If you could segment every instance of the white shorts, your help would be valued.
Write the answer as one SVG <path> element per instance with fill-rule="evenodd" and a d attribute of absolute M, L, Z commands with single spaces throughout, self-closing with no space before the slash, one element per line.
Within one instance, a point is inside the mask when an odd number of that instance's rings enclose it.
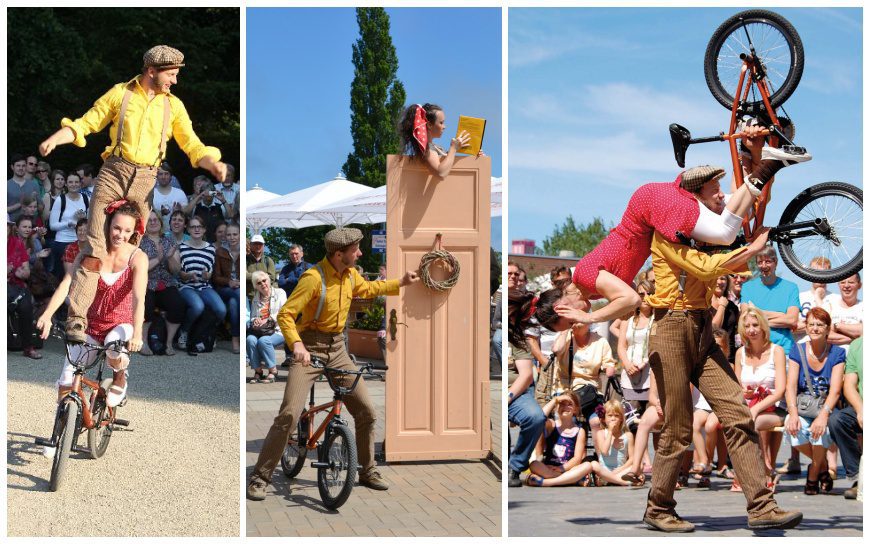
<path fill-rule="evenodd" d="M 71 345 L 59 378 L 56 383 L 58 387 L 68 387 L 72 385 L 75 368 L 72 364 L 69 357 L 72 356 L 74 360 L 79 361 L 83 358 L 89 363 L 93 361 L 97 356 L 97 352 L 89 350 L 83 356 L 81 352 L 84 348 L 79 345 Z M 128 341 L 132 338 L 133 326 L 125 323 L 115 326 L 106 336 L 105 341 L 101 343 L 89 335 L 86 336 L 86 343 L 94 345 L 103 345 L 115 341 Z M 121 354 L 122 367 L 126 368 L 129 358 L 127 354 Z"/>

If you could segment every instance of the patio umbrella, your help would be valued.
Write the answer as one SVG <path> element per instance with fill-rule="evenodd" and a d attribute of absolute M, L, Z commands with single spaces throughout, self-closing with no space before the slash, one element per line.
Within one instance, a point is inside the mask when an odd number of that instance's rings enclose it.
<path fill-rule="evenodd" d="M 342 226 L 356 221 L 349 214 L 335 213 L 322 213 L 322 209 L 342 199 L 369 191 L 370 187 L 349 181 L 339 174 L 332 180 L 290 193 L 246 208 L 246 221 L 251 222 L 259 221 L 270 227 L 302 228 L 307 226 L 324 225 Z"/>

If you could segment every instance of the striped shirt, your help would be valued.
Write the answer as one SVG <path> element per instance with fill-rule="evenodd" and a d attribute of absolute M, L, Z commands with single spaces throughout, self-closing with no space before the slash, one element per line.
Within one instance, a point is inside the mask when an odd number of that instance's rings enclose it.
<path fill-rule="evenodd" d="M 210 282 L 202 280 L 203 272 L 207 270 L 210 274 L 214 267 L 216 252 L 215 247 L 209 243 L 201 248 L 195 248 L 189 245 L 185 241 L 178 245 L 181 263 L 181 270 L 187 273 L 198 273 L 201 280 L 190 280 L 183 282 L 180 288 L 189 288 L 197 290 L 201 290 L 210 287 Z"/>

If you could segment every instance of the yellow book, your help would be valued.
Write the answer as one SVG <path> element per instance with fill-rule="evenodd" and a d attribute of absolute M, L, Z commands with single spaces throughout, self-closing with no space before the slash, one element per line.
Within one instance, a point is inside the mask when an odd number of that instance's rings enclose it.
<path fill-rule="evenodd" d="M 482 141 L 486 124 L 486 120 L 484 119 L 465 116 L 460 116 L 457 128 L 456 137 L 464 131 L 469 134 L 470 139 L 467 145 L 457 151 L 461 153 L 476 156 L 480 152 L 482 145 Z"/>

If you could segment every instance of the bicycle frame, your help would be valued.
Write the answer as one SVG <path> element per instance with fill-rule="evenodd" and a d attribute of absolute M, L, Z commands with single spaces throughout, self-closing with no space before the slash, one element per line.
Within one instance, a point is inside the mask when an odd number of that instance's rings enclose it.
<path fill-rule="evenodd" d="M 343 423 L 340 417 L 343 404 L 342 397 L 355 389 L 363 374 L 354 372 L 348 372 L 340 370 L 324 368 L 324 374 L 334 394 L 333 400 L 315 407 L 314 392 L 315 385 L 313 383 L 310 393 L 309 407 L 302 419 L 307 421 L 308 436 L 306 442 L 306 449 L 316 449 L 317 443 L 324 434 L 327 428 L 335 421 Z M 332 374 L 356 376 L 351 385 L 347 387 L 334 384 Z M 325 419 L 314 432 L 313 427 L 315 414 L 329 410 Z"/>

